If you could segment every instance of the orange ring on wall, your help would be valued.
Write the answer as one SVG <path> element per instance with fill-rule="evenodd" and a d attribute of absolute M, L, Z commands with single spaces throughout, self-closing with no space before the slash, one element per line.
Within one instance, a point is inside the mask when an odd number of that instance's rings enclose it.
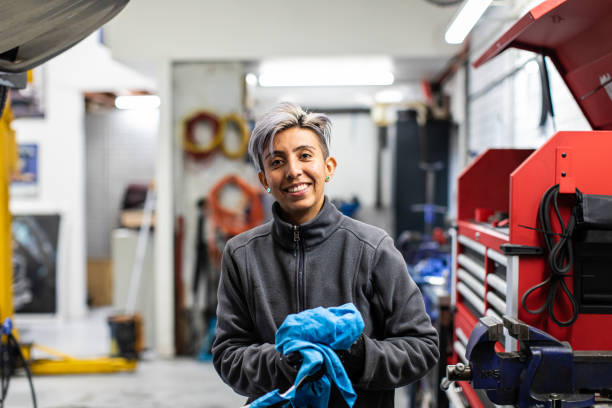
<path fill-rule="evenodd" d="M 245 181 L 234 175 L 228 175 L 219 181 L 210 191 L 209 196 L 208 203 L 212 212 L 211 219 L 215 226 L 219 227 L 229 238 L 260 225 L 264 220 L 264 212 L 258 191 Z M 237 186 L 247 198 L 250 206 L 250 211 L 246 214 L 239 214 L 220 205 L 219 194 L 223 187 L 232 184 Z"/>

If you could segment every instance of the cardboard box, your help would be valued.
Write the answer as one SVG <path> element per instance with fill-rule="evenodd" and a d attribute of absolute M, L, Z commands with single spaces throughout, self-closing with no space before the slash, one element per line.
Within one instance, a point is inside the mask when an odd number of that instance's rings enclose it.
<path fill-rule="evenodd" d="M 90 306 L 94 307 L 103 306 L 110 306 L 112 302 L 112 280 L 111 259 L 88 259 L 87 268 L 87 287 L 88 299 Z"/>

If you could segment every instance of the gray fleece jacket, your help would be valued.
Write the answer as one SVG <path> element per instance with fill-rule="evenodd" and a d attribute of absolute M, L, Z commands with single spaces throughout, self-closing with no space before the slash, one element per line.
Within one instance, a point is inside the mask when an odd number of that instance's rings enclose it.
<path fill-rule="evenodd" d="M 326 198 L 322 209 L 314 219 L 300 226 L 293 226 L 280 219 L 278 204 L 273 205 L 274 220 L 230 239 L 224 249 L 218 297 L 216 338 L 212 349 L 214 365 L 221 378 L 237 392 L 248 397 L 250 401 L 276 388 L 283 391 L 290 387 L 297 371 L 287 364 L 274 348 L 275 334 L 287 315 L 319 306 L 330 307 L 352 302 L 362 314 L 365 324 L 365 361 L 363 373 L 354 385 L 358 395 L 355 407 L 394 407 L 394 389 L 417 380 L 436 364 L 439 355 L 437 334 L 426 313 L 421 293 L 409 275 L 404 260 L 391 239 L 383 230 L 344 216 Z M 345 407 L 346 403 L 333 392 L 328 407 Z"/>

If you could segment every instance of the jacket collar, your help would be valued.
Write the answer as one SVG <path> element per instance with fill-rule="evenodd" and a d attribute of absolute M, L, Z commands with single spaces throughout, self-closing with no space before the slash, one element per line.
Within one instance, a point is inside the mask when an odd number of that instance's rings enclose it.
<path fill-rule="evenodd" d="M 315 218 L 301 225 L 297 226 L 297 231 L 300 240 L 305 249 L 315 246 L 326 240 L 339 226 L 344 216 L 329 200 L 325 197 L 323 206 Z M 295 226 L 282 220 L 280 216 L 280 205 L 275 201 L 272 207 L 273 221 L 272 232 L 275 240 L 283 247 L 289 249 L 295 248 L 295 243 L 294 239 L 296 230 Z"/>

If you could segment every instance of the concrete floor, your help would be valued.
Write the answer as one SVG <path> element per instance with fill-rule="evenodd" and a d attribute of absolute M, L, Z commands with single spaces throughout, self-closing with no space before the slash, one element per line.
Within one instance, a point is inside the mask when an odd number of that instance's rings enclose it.
<path fill-rule="evenodd" d="M 141 408 L 190 407 L 209 408 L 238 408 L 244 404 L 245 398 L 236 394 L 220 380 L 210 363 L 202 363 L 188 359 L 141 361 L 135 373 L 121 373 L 100 375 L 56 376 L 34 377 L 34 383 L 39 408 L 113 408 L 122 407 Z M 12 379 L 5 407 L 32 407 L 29 386 L 25 377 L 21 376 Z"/>
<path fill-rule="evenodd" d="M 187 358 L 161 359 L 149 354 L 140 362 L 135 373 L 119 373 L 98 375 L 34 376 L 34 384 L 39 408 L 115 408 L 122 407 L 141 408 L 190 407 L 207 408 L 239 408 L 245 403 L 245 398 L 236 394 L 220 380 L 211 363 L 206 363 Z M 110 341 L 106 321 L 109 310 L 99 310 L 90 313 L 85 319 L 67 322 L 51 319 L 16 318 L 16 325 L 19 329 L 22 341 L 30 341 L 60 350 L 76 357 L 92 357 L 108 355 Z M 5 406 L 11 408 L 32 407 L 29 385 L 25 374 L 12 377 Z M 406 394 L 401 390 L 396 393 L 396 407 L 407 407 Z M 34 358 L 44 357 L 42 353 L 34 352 Z"/>
<path fill-rule="evenodd" d="M 151 353 L 145 353 L 135 372 L 94 375 L 42 376 L 33 377 L 39 408 L 83 408 L 152 407 L 156 408 L 173 407 L 226 408 L 241 407 L 247 399 L 236 394 L 220 380 L 211 363 L 206 363 L 187 358 L 160 359 Z M 16 316 L 15 323 L 20 333 L 21 341 L 44 345 L 76 357 L 89 358 L 109 355 L 110 345 L 110 336 L 106 320 L 112 311 L 108 309 L 98 309 L 90 312 L 86 318 L 68 321 L 46 317 Z M 11 380 L 6 407 L 32 407 L 29 385 L 25 375 L 18 375 Z M 34 359 L 49 357 L 42 352 L 33 350 Z"/>
<path fill-rule="evenodd" d="M 117 408 L 121 407 L 140 408 L 196 408 L 240 408 L 245 402 L 245 398 L 236 394 L 220 380 L 210 363 L 202 363 L 188 359 L 141 361 L 135 373 L 121 373 L 100 375 L 50 376 L 34 377 L 34 384 L 39 408 Z M 12 377 L 5 407 L 13 408 L 32 407 L 29 385 L 25 376 Z M 406 396 L 399 390 L 396 394 L 396 407 L 407 407 Z"/>

